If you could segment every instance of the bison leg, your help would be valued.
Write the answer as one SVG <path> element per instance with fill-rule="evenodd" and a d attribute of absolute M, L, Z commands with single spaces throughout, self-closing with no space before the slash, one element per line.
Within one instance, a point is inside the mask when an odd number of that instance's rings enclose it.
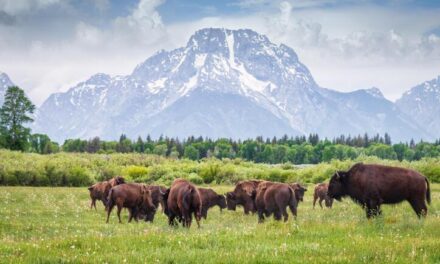
<path fill-rule="evenodd" d="M 264 221 L 264 214 L 263 210 L 260 209 L 256 212 L 258 212 L 258 223 L 263 223 Z"/>
<path fill-rule="evenodd" d="M 320 196 L 319 200 L 319 204 L 322 210 L 322 207 L 323 209 L 322 202 L 323 200 Z"/>
<path fill-rule="evenodd" d="M 367 218 L 375 217 L 381 214 L 380 205 L 374 201 L 369 201 L 366 206 L 366 212 Z"/>
<path fill-rule="evenodd" d="M 95 210 L 97 210 L 96 205 L 96 199 L 93 198 L 91 201 L 90 209 L 92 209 L 94 206 Z"/>
<path fill-rule="evenodd" d="M 286 210 L 286 209 L 285 207 L 282 211 L 282 213 L 284 217 L 284 222 L 287 222 L 288 220 L 288 214 Z"/>
<path fill-rule="evenodd" d="M 120 215 L 122 208 L 121 206 L 117 205 L 117 214 L 119 221 L 119 223 L 122 223 Z"/>
<path fill-rule="evenodd" d="M 107 218 L 106 223 L 110 222 L 109 221 L 109 217 L 113 209 L 114 205 L 112 204 L 111 204 L 108 209 L 107 212 Z"/>
<path fill-rule="evenodd" d="M 294 205 L 289 205 L 289 207 L 291 211 L 294 218 L 295 220 L 297 216 L 297 207 Z"/>
<path fill-rule="evenodd" d="M 281 212 L 278 210 L 277 209 L 274 213 L 274 218 L 275 220 L 280 221 L 281 219 Z"/>
<path fill-rule="evenodd" d="M 175 226 L 176 224 L 175 219 L 175 215 L 173 213 L 169 212 L 168 220 L 169 226 Z"/>
<path fill-rule="evenodd" d="M 412 207 L 416 214 L 417 214 L 418 218 L 425 217 L 426 217 L 427 213 L 427 207 L 425 203 L 423 197 L 422 200 L 418 199 L 416 199 L 409 201 Z"/>
<path fill-rule="evenodd" d="M 317 197 L 318 196 L 314 195 L 313 205 L 313 209 L 315 208 L 316 200 L 317 202 Z"/>
<path fill-rule="evenodd" d="M 130 223 L 132 221 L 134 213 L 133 214 L 133 209 L 131 208 L 128 209 L 129 214 L 128 223 Z"/>

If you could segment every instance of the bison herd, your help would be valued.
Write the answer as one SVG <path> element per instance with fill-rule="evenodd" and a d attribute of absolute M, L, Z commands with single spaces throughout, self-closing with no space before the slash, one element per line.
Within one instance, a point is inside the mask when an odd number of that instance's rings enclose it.
<path fill-rule="evenodd" d="M 96 207 L 95 200 L 102 200 L 107 213 L 107 224 L 112 210 L 116 205 L 118 219 L 121 224 L 120 212 L 123 208 L 127 208 L 129 215 L 128 222 L 141 219 L 152 222 L 160 203 L 162 211 L 168 218 L 169 225 L 174 226 L 180 223 L 185 227 L 191 227 L 193 215 L 199 228 L 202 217 L 206 220 L 209 209 L 218 205 L 220 209 L 236 210 L 237 205 L 242 206 L 245 214 L 257 213 L 259 223 L 263 222 L 265 218 L 273 216 L 275 220 L 288 220 L 287 207 L 296 219 L 298 205 L 303 199 L 306 188 L 299 183 L 283 183 L 259 180 L 238 181 L 233 191 L 228 192 L 224 195 L 218 194 L 213 190 L 208 188 L 200 188 L 185 179 L 176 179 L 169 188 L 162 186 L 133 183 L 126 183 L 124 179 L 118 176 L 108 181 L 96 183 L 88 188 L 91 199 L 91 208 Z M 406 200 L 410 203 L 418 217 L 426 216 L 427 210 L 425 200 L 430 204 L 430 189 L 428 179 L 416 171 L 407 169 L 380 165 L 369 165 L 358 163 L 347 171 L 336 171 L 328 183 L 321 183 L 315 186 L 313 200 L 313 209 L 318 199 L 322 209 L 322 200 L 327 208 L 332 208 L 333 198 L 339 201 L 344 197 L 349 197 L 364 208 L 368 218 L 381 214 L 380 205 L 385 204 L 394 204 Z"/>

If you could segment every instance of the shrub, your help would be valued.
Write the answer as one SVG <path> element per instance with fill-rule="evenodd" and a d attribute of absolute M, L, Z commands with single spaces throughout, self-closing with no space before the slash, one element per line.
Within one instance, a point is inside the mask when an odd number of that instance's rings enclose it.
<path fill-rule="evenodd" d="M 136 181 L 140 181 L 144 180 L 148 181 L 149 180 L 148 173 L 149 172 L 148 168 L 144 167 L 136 166 L 128 166 L 125 171 L 125 175 L 127 175 L 127 178 Z"/>
<path fill-rule="evenodd" d="M 200 171 L 200 175 L 205 183 L 210 183 L 214 181 L 214 180 L 218 178 L 218 174 L 220 171 L 220 167 L 217 163 L 211 162 L 206 163 L 208 164 L 203 165 L 203 166 Z"/>
<path fill-rule="evenodd" d="M 69 177 L 67 178 L 68 184 L 68 185 L 73 186 L 84 186 L 89 185 L 94 182 L 94 180 L 90 173 L 84 168 L 77 166 L 73 166 L 75 167 L 70 168 L 68 173 Z"/>
<path fill-rule="evenodd" d="M 196 184 L 203 184 L 204 180 L 200 176 L 195 173 L 191 173 L 188 177 L 188 180 L 193 183 Z"/>

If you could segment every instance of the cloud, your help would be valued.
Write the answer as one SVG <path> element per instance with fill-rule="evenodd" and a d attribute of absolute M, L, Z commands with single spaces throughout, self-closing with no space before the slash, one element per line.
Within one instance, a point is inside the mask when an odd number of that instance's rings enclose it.
<path fill-rule="evenodd" d="M 4 11 L 0 11 L 0 26 L 1 24 L 9 26 L 15 24 L 15 17 L 11 15 L 10 15 Z"/>
<path fill-rule="evenodd" d="M 64 14 L 57 13 L 57 16 L 62 17 L 60 31 L 52 30 L 47 37 L 46 32 L 36 33 L 34 28 L 40 28 L 47 23 L 55 23 L 51 20 L 47 21 L 37 15 L 34 21 L 29 21 L 32 17 L 21 13 L 23 21 L 33 24 L 22 23 L 12 27 L 0 27 L 0 69 L 8 73 L 13 81 L 24 88 L 36 104 L 40 104 L 52 93 L 66 90 L 81 81 L 98 72 L 105 72 L 113 75 L 128 74 L 134 69 L 136 65 L 159 49 L 168 47 L 167 34 L 160 15 L 156 9 L 164 1 L 150 0 L 142 0 L 126 15 L 113 18 L 107 22 L 108 27 L 102 27 L 93 20 L 86 20 L 87 16 L 78 13 L 71 4 Z M 25 12 L 26 8 L 22 7 L 20 12 Z M 100 10 L 96 7 L 98 12 L 105 12 Z"/>
<path fill-rule="evenodd" d="M 110 8 L 110 1 L 108 0 L 91 0 L 96 8 L 101 12 L 103 12 Z"/>
<path fill-rule="evenodd" d="M 159 38 L 163 37 L 164 31 L 164 26 L 160 15 L 156 9 L 159 6 L 165 2 L 162 0 L 141 0 L 138 5 L 129 16 L 117 18 L 114 23 L 114 37 L 122 41 L 131 41 L 148 45 L 155 41 Z"/>
<path fill-rule="evenodd" d="M 11 15 L 14 15 L 29 12 L 33 10 L 36 10 L 41 9 L 60 2 L 60 0 L 4 0 L 0 1 L 0 11 L 3 11 Z"/>
<path fill-rule="evenodd" d="M 300 59 L 311 71 L 320 86 L 346 91 L 373 86 L 379 87 L 388 98 L 394 99 L 412 86 L 438 75 L 440 67 L 440 24 L 438 17 L 439 9 L 431 8 L 402 9 L 399 5 L 378 5 L 371 1 L 360 1 L 306 0 L 245 0 L 235 6 L 239 12 L 224 14 L 219 6 L 194 9 L 198 12 L 203 12 L 202 19 L 185 20 L 174 24 L 165 24 L 158 10 L 165 0 L 139 0 L 131 10 L 119 10 L 114 14 L 112 3 L 107 0 L 84 0 L 88 5 L 75 6 L 79 1 L 37 0 L 24 0 L 20 1 L 0 0 L 0 70 L 8 73 L 14 82 L 26 89 L 35 103 L 40 104 L 50 93 L 64 91 L 97 72 L 104 72 L 112 75 L 129 74 L 135 66 L 160 49 L 172 49 L 185 45 L 191 34 L 203 27 L 249 28 L 268 36 L 271 41 L 293 47 Z"/>

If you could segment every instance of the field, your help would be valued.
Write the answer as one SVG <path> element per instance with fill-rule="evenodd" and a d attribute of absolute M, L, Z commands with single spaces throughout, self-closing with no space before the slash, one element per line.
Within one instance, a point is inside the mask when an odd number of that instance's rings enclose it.
<path fill-rule="evenodd" d="M 86 188 L 12 187 L 0 187 L 0 262 L 9 263 L 87 262 L 104 263 L 237 263 L 313 263 L 317 262 L 360 263 L 380 262 L 391 263 L 440 263 L 440 184 L 432 184 L 432 203 L 429 209 L 429 216 L 424 220 L 418 220 L 409 205 L 405 203 L 395 206 L 383 206 L 384 216 L 370 221 L 366 220 L 362 209 L 346 198 L 341 204 L 335 201 L 333 209 L 312 209 L 312 185 L 306 195 L 304 203 L 300 204 L 296 221 L 291 218 L 286 223 L 270 220 L 258 225 L 256 215 L 246 217 L 240 207 L 236 212 L 214 208 L 209 212 L 208 219 L 202 222 L 202 227 L 198 230 L 195 224 L 190 230 L 168 227 L 165 216 L 158 213 L 153 224 L 143 222 L 127 224 L 127 212 L 123 211 L 123 224 L 118 224 L 114 211 L 109 224 L 105 224 L 105 214 L 102 204 L 98 204 L 98 211 L 90 210 L 88 192 Z M 222 193 L 232 189 L 232 186 L 217 186 L 213 188 Z"/>

